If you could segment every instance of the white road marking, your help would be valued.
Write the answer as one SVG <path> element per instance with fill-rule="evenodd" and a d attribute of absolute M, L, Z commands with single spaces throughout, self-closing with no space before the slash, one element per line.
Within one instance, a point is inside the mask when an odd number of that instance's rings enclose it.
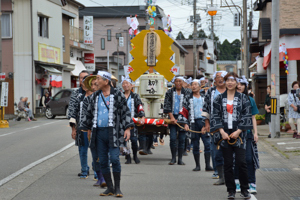
<path fill-rule="evenodd" d="M 280 145 L 293 144 L 295 144 L 300 143 L 300 142 L 280 142 L 276 144 Z"/>
<path fill-rule="evenodd" d="M 42 126 L 51 124 L 63 121 L 65 120 L 58 120 L 60 121 L 56 121 L 48 123 L 46 123 L 38 126 L 30 127 L 25 129 L 21 129 L 23 130 L 13 132 L 0 135 L 0 137 L 10 135 L 15 133 L 24 131 L 25 130 L 29 130 L 35 128 L 41 127 Z"/>
<path fill-rule="evenodd" d="M 252 193 L 251 196 L 250 200 L 257 200 L 257 199 Z"/>
<path fill-rule="evenodd" d="M 0 186 L 1 186 L 8 182 L 16 177 L 32 168 L 45 161 L 53 157 L 66 150 L 74 145 L 74 142 L 72 142 L 61 149 L 53 153 L 38 160 L 30 164 L 14 173 L 5 178 L 1 180 L 0 181 Z"/>
<path fill-rule="evenodd" d="M 0 137 L 8 135 L 15 133 L 17 132 L 10 132 L 12 133 L 8 133 L 1 135 L 0 136 Z"/>
<path fill-rule="evenodd" d="M 297 149 L 300 148 L 300 147 L 286 147 L 287 150 Z"/>

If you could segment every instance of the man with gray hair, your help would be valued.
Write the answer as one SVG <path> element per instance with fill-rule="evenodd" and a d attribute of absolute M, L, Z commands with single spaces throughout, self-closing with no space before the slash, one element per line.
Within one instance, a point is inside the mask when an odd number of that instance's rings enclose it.
<path fill-rule="evenodd" d="M 26 111 L 28 114 L 28 120 L 31 121 L 37 121 L 34 117 L 31 109 L 28 107 L 29 103 L 27 103 L 28 97 L 22 97 L 21 96 L 20 101 L 18 104 L 18 109 L 21 111 Z"/>

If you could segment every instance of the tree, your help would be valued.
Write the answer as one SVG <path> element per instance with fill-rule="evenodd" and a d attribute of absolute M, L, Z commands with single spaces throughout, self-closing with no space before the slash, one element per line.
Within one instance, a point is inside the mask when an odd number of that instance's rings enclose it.
<path fill-rule="evenodd" d="M 184 40 L 185 38 L 182 32 L 180 31 L 177 36 L 176 39 L 177 40 Z"/>
<path fill-rule="evenodd" d="M 198 38 L 207 38 L 207 36 L 204 30 L 202 29 L 201 28 L 198 32 Z"/>
<path fill-rule="evenodd" d="M 218 60 L 235 60 L 240 58 L 240 51 L 241 43 L 239 39 L 234 40 L 232 43 L 229 43 L 228 39 L 224 40 L 222 44 L 219 41 L 218 46 L 218 51 L 219 53 Z"/>

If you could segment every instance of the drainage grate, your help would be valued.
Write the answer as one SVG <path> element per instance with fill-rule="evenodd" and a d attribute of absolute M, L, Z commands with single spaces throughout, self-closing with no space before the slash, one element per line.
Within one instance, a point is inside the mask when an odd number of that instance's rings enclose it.
<path fill-rule="evenodd" d="M 291 196 L 292 200 L 300 200 L 300 197 L 292 197 Z"/>
<path fill-rule="evenodd" d="M 267 154 L 267 152 L 263 151 L 258 151 L 258 154 Z"/>
<path fill-rule="evenodd" d="M 275 172 L 288 172 L 291 170 L 287 168 L 262 168 L 260 169 L 264 171 Z"/>

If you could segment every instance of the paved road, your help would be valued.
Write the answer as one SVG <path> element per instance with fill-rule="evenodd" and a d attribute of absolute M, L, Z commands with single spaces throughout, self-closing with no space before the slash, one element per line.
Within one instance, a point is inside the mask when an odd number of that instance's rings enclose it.
<path fill-rule="evenodd" d="M 227 198 L 226 186 L 214 186 L 212 185 L 215 180 L 211 179 L 211 173 L 203 171 L 199 172 L 193 172 L 194 164 L 192 153 L 188 156 L 183 158 L 186 165 L 182 166 L 175 165 L 173 166 L 166 165 L 169 161 L 170 153 L 168 145 L 168 138 L 166 138 L 166 145 L 158 147 L 153 151 L 154 155 L 140 156 L 141 164 L 124 165 L 125 159 L 121 156 L 122 166 L 122 175 L 121 188 L 125 196 L 123 199 L 138 200 L 168 199 L 207 200 L 213 199 L 220 200 Z M 85 180 L 81 180 L 77 177 L 80 167 L 77 147 L 73 146 L 26 171 L 0 187 L 0 199 L 28 200 L 53 199 L 61 200 L 76 199 L 80 200 L 85 199 L 114 198 L 112 197 L 99 197 L 99 193 L 103 190 L 99 188 L 91 187 L 94 182 L 92 176 Z M 71 142 L 67 120 L 57 119 L 59 120 L 41 120 L 31 123 L 25 123 L 0 132 L 0 169 L 1 177 L 8 175 L 37 160 L 58 150 Z M 250 199 L 269 200 L 282 200 L 291 199 L 296 200 L 300 195 L 298 191 L 297 180 L 299 180 L 299 171 L 292 169 L 285 165 L 286 161 L 283 157 L 275 153 L 267 143 L 260 143 L 259 146 L 261 165 L 261 169 L 257 171 L 257 176 L 258 194 Z M 15 131 L 22 130 L 22 127 L 26 129 L 31 127 L 28 132 L 16 133 L 4 136 L 6 134 Z M 280 172 L 276 171 L 272 171 L 272 168 L 283 168 L 289 170 Z M 201 165 L 204 169 L 204 162 L 203 155 L 201 155 Z M 92 160 L 89 156 L 89 164 Z M 295 188 L 290 187 L 293 184 Z M 52 124 L 45 124 L 52 122 Z"/>
<path fill-rule="evenodd" d="M 0 180 L 17 171 L 33 162 L 42 158 L 54 152 L 72 142 L 70 135 L 70 129 L 68 125 L 67 119 L 62 119 L 64 118 L 49 120 L 41 117 L 38 121 L 27 122 L 25 123 L 23 119 L 21 122 L 12 122 L 11 128 L 5 129 L 0 129 Z"/>

